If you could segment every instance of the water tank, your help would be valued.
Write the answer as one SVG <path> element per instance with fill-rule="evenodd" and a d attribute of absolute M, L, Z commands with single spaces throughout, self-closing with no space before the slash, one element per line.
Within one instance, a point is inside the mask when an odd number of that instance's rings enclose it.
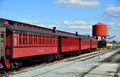
<path fill-rule="evenodd" d="M 98 23 L 94 25 L 93 24 L 92 31 L 92 35 L 95 36 L 107 36 L 107 25 L 106 25 L 102 23 Z"/>

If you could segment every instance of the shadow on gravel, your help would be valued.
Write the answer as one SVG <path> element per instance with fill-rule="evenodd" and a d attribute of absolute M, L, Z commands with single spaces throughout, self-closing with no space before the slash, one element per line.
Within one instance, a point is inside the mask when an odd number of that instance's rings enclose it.
<path fill-rule="evenodd" d="M 120 49 L 119 51 L 109 57 L 99 63 L 120 63 Z"/>
<path fill-rule="evenodd" d="M 117 69 L 115 73 L 114 71 L 114 76 L 112 77 L 119 77 L 118 74 L 120 71 L 120 49 L 119 51 L 109 57 L 99 63 L 115 63 L 119 64 L 118 68 Z"/>

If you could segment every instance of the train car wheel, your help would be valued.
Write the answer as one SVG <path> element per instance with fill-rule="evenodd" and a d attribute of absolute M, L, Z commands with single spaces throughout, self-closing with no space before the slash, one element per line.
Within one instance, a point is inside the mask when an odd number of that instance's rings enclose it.
<path fill-rule="evenodd" d="M 22 66 L 22 63 L 20 62 L 14 62 L 9 64 L 11 64 L 10 70 L 11 69 L 16 69 Z"/>

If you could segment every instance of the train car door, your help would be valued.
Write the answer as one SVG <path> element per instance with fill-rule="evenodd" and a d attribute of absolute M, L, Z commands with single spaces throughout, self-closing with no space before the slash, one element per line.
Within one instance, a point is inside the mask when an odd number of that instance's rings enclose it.
<path fill-rule="evenodd" d="M 0 27 L 0 61 L 1 59 L 1 58 L 5 58 L 5 53 L 6 41 L 6 28 L 2 27 Z"/>

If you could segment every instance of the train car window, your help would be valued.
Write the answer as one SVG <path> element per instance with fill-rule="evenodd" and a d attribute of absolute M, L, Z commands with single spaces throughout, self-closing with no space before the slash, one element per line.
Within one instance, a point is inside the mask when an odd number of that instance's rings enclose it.
<path fill-rule="evenodd" d="M 47 47 L 47 42 L 48 44 L 47 39 L 48 36 L 46 34 L 45 39 L 45 44 Z"/>
<path fill-rule="evenodd" d="M 38 36 L 38 46 L 40 46 L 40 33 Z"/>
<path fill-rule="evenodd" d="M 46 46 L 46 36 L 44 34 L 44 46 Z"/>
<path fill-rule="evenodd" d="M 24 35 L 25 41 L 24 42 L 26 47 L 27 43 L 27 34 Z"/>
<path fill-rule="evenodd" d="M 36 47 L 38 43 L 38 39 L 37 41 L 38 38 L 37 36 L 38 36 L 36 33 Z"/>
<path fill-rule="evenodd" d="M 52 36 L 52 46 L 54 46 L 54 36 Z"/>
<path fill-rule="evenodd" d="M 39 33 L 37 36 L 37 44 L 39 47 Z"/>
<path fill-rule="evenodd" d="M 33 33 L 33 46 L 37 45 L 36 44 L 36 35 L 37 34 Z"/>
<path fill-rule="evenodd" d="M 57 44 L 57 37 L 55 37 L 55 47 Z"/>
<path fill-rule="evenodd" d="M 55 37 L 55 47 L 57 44 L 57 37 Z"/>
<path fill-rule="evenodd" d="M 50 46 L 49 43 L 49 34 L 47 37 L 47 45 Z"/>
<path fill-rule="evenodd" d="M 46 47 L 46 34 L 44 37 L 44 43 Z"/>
<path fill-rule="evenodd" d="M 51 35 L 51 47 L 53 44 L 53 37 Z"/>
<path fill-rule="evenodd" d="M 45 42 L 45 46 L 47 46 L 47 42 L 46 39 L 47 41 L 46 37 L 48 36 L 45 35 L 44 40 Z"/>
<path fill-rule="evenodd" d="M 26 47 L 28 43 L 27 39 L 28 41 L 28 36 L 27 38 L 28 34 L 26 34 L 25 39 L 26 37 L 25 41 L 26 39 Z"/>
<path fill-rule="evenodd" d="M 4 34 L 1 34 L 1 38 L 4 38 Z"/>
<path fill-rule="evenodd" d="M 52 47 L 52 36 L 50 36 L 50 44 Z"/>
<path fill-rule="evenodd" d="M 31 34 L 30 32 L 29 36 L 30 40 L 29 38 L 29 44 L 31 47 L 32 42 L 31 44 L 32 39 Z"/>
<path fill-rule="evenodd" d="M 36 33 L 36 47 L 38 43 L 38 40 L 37 42 L 38 36 L 37 38 L 38 35 Z"/>
<path fill-rule="evenodd" d="M 22 39 L 23 37 L 23 45 L 25 45 L 25 35 L 24 33 Z"/>
<path fill-rule="evenodd" d="M 27 45 L 27 40 L 26 37 L 27 39 L 27 34 L 25 34 L 25 45 Z"/>
<path fill-rule="evenodd" d="M 31 46 L 31 40 L 32 42 L 31 38 L 31 34 L 29 34 L 29 46 Z"/>
<path fill-rule="evenodd" d="M 41 34 L 41 47 L 43 44 L 43 34 Z"/>
<path fill-rule="evenodd" d="M 50 46 L 50 36 L 48 34 L 48 39 L 47 37 L 48 42 L 48 46 Z"/>
<path fill-rule="evenodd" d="M 51 36 L 51 44 L 53 47 L 53 36 Z"/>
<path fill-rule="evenodd" d="M 43 34 L 41 34 L 41 46 L 43 46 L 43 42 L 44 42 L 43 38 Z"/>
<path fill-rule="evenodd" d="M 54 47 L 56 43 L 56 37 L 54 35 Z"/>
<path fill-rule="evenodd" d="M 39 44 L 41 47 L 41 33 L 39 36 Z"/>
<path fill-rule="evenodd" d="M 32 37 L 33 41 L 33 46 L 35 46 L 35 40 L 36 38 L 34 33 L 33 35 L 33 39 Z"/>
<path fill-rule="evenodd" d="M 43 44 L 43 35 L 41 33 L 40 39 L 41 43 L 41 47 Z"/>
<path fill-rule="evenodd" d="M 19 34 L 17 34 L 17 46 L 19 46 Z"/>
<path fill-rule="evenodd" d="M 42 35 L 42 46 L 44 46 L 44 35 Z"/>
<path fill-rule="evenodd" d="M 52 44 L 52 37 L 50 35 L 50 47 Z"/>
<path fill-rule="evenodd" d="M 46 46 L 49 46 L 49 41 L 48 43 L 49 39 L 49 36 L 47 34 L 46 39 Z"/>
<path fill-rule="evenodd" d="M 34 40 L 33 42 L 34 37 L 32 33 L 31 36 L 31 44 L 33 47 Z"/>
<path fill-rule="evenodd" d="M 55 47 L 57 44 L 57 37 L 55 37 Z"/>
<path fill-rule="evenodd" d="M 53 46 L 55 46 L 55 35 L 53 38 Z"/>
<path fill-rule="evenodd" d="M 54 37 L 53 35 L 52 44 L 54 47 Z"/>
<path fill-rule="evenodd" d="M 38 46 L 40 46 L 40 33 L 38 36 Z"/>
<path fill-rule="evenodd" d="M 49 35 L 47 35 L 46 41 L 48 42 L 46 43 L 48 47 L 49 45 Z"/>
<path fill-rule="evenodd" d="M 49 36 L 49 44 L 51 47 L 51 36 Z"/>
<path fill-rule="evenodd" d="M 25 34 L 23 34 L 23 44 L 24 46 L 26 41 L 25 38 Z"/>
<path fill-rule="evenodd" d="M 36 34 L 34 34 L 33 38 L 34 36 L 34 47 L 36 44 Z"/>
<path fill-rule="evenodd" d="M 32 46 L 32 34 L 30 34 L 30 46 Z"/>
<path fill-rule="evenodd" d="M 47 35 L 47 46 L 49 46 L 49 35 Z"/>
<path fill-rule="evenodd" d="M 21 45 L 21 34 L 19 34 L 19 45 Z"/>
<path fill-rule="evenodd" d="M 47 39 L 48 36 L 46 34 L 45 39 L 45 46 L 47 46 L 47 42 L 48 44 Z"/>
<path fill-rule="evenodd" d="M 36 34 L 36 47 L 38 44 L 38 34 Z"/>
<path fill-rule="evenodd" d="M 51 40 L 49 35 L 49 46 L 51 46 Z"/>
<path fill-rule="evenodd" d="M 46 38 L 47 36 L 45 34 L 45 47 L 46 45 Z"/>
<path fill-rule="evenodd" d="M 39 33 L 37 36 L 37 44 L 39 47 Z"/>
<path fill-rule="evenodd" d="M 23 47 L 23 34 L 21 34 L 21 44 Z"/>
<path fill-rule="evenodd" d="M 30 46 L 30 34 L 28 32 L 27 36 L 28 40 L 27 38 L 27 45 Z"/>
<path fill-rule="evenodd" d="M 53 46 L 55 46 L 55 37 L 53 35 Z"/>
<path fill-rule="evenodd" d="M 53 47 L 55 44 L 55 37 L 53 35 Z"/>

